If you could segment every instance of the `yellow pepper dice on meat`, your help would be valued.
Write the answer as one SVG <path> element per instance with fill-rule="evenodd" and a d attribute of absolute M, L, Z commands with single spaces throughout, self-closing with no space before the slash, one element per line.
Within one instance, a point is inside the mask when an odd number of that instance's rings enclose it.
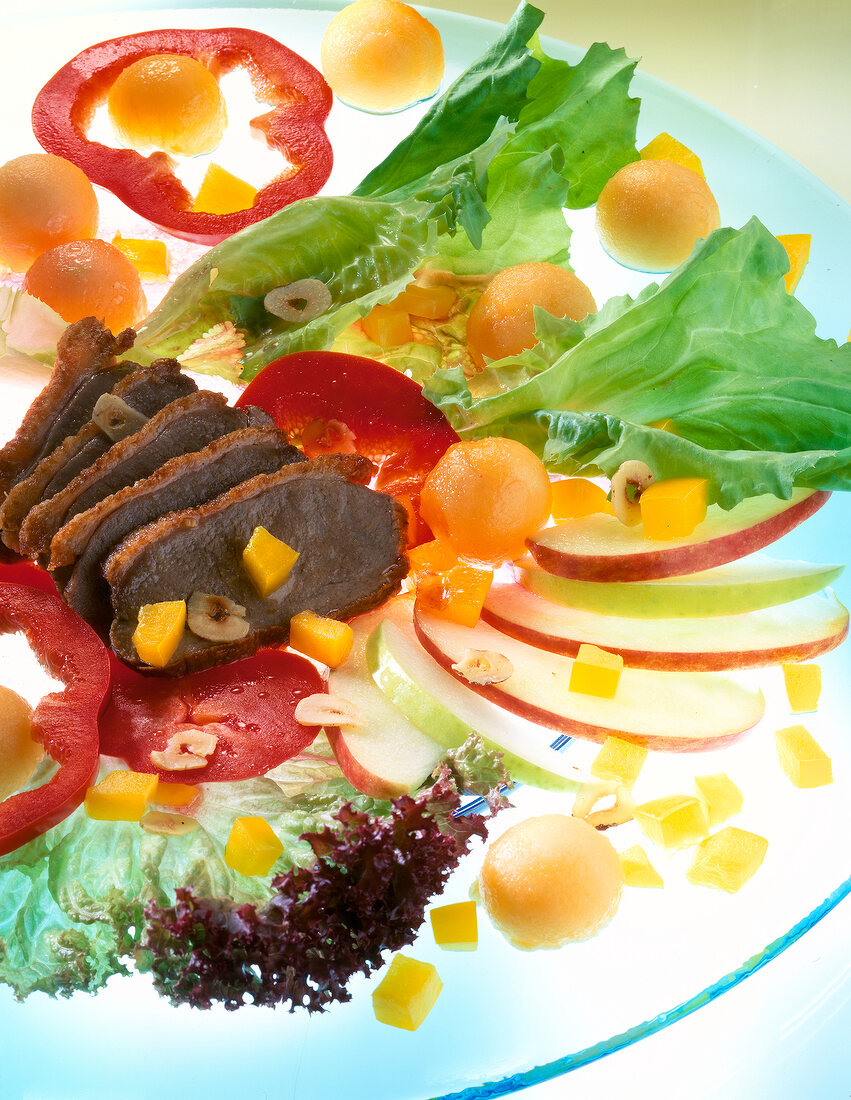
<path fill-rule="evenodd" d="M 581 644 L 572 666 L 568 691 L 611 699 L 615 696 L 624 664 L 622 657 L 590 644 Z"/>
<path fill-rule="evenodd" d="M 113 821 L 139 821 L 147 810 L 148 804 L 152 801 L 158 785 L 158 775 L 125 770 L 118 770 L 109 774 L 97 784 L 87 790 L 85 798 L 85 811 L 91 819 Z"/>
<path fill-rule="evenodd" d="M 800 664 L 782 665 L 786 693 L 792 713 L 799 713 L 816 711 L 821 691 L 821 668 L 816 664 Z"/>
<path fill-rule="evenodd" d="M 648 750 L 641 745 L 609 735 L 590 767 L 590 774 L 600 779 L 615 781 L 631 788 L 634 784 L 648 755 Z"/>
<path fill-rule="evenodd" d="M 594 482 L 584 478 L 568 478 L 552 483 L 552 517 L 558 523 L 599 513 L 613 515 L 613 509 L 603 488 Z"/>
<path fill-rule="evenodd" d="M 187 612 L 186 601 L 177 600 L 144 605 L 140 609 L 138 615 L 138 623 L 133 635 L 133 642 L 140 659 L 153 667 L 164 667 L 177 649 L 185 628 Z"/>
<path fill-rule="evenodd" d="M 193 203 L 192 211 L 223 215 L 251 208 L 256 201 L 257 191 L 253 186 L 230 173 L 216 164 L 211 162 L 208 166 L 200 188 Z"/>
<path fill-rule="evenodd" d="M 688 880 L 694 884 L 714 887 L 730 893 L 736 892 L 752 877 L 762 864 L 768 847 L 768 840 L 758 835 L 729 825 L 703 841 L 696 851 L 693 862 L 687 873 Z"/>
<path fill-rule="evenodd" d="M 441 906 L 431 909 L 430 916 L 435 942 L 445 950 L 474 950 L 478 945 L 477 910 L 475 901 L 471 900 Z"/>
<path fill-rule="evenodd" d="M 416 1030 L 432 1009 L 442 988 L 442 983 L 433 965 L 397 953 L 392 960 L 386 974 L 372 996 L 375 1016 L 379 1022 L 410 1031 Z"/>
<path fill-rule="evenodd" d="M 674 478 L 651 483 L 642 491 L 639 502 L 644 535 L 647 539 L 660 540 L 674 539 L 689 536 L 705 518 L 708 504 L 708 481 L 702 478 Z"/>
<path fill-rule="evenodd" d="M 642 888 L 664 888 L 664 881 L 652 865 L 643 849 L 640 845 L 635 845 L 620 853 L 619 858 L 624 875 L 624 883 L 628 886 Z"/>
<path fill-rule="evenodd" d="M 705 805 L 697 796 L 685 795 L 671 795 L 652 800 L 635 808 L 633 816 L 646 835 L 654 842 L 668 849 L 675 849 L 694 845 L 708 836 L 709 826 L 708 813 Z"/>
<path fill-rule="evenodd" d="M 741 811 L 743 804 L 743 796 L 741 790 L 725 773 L 708 775 L 695 777 L 695 785 L 699 795 L 706 805 L 710 828 L 720 824 Z"/>
<path fill-rule="evenodd" d="M 338 667 L 347 659 L 353 645 L 354 635 L 352 628 L 347 624 L 337 620 L 320 616 L 308 609 L 292 617 L 290 624 L 289 646 L 303 654 L 332 668 Z"/>
<path fill-rule="evenodd" d="M 244 816 L 234 820 L 225 848 L 224 859 L 228 866 L 246 876 L 263 876 L 269 873 L 284 851 L 283 845 L 265 818 L 258 816 Z"/>
<path fill-rule="evenodd" d="M 288 577 L 299 556 L 299 552 L 277 538 L 262 526 L 257 526 L 243 552 L 243 563 L 260 596 L 265 598 L 278 589 Z"/>
<path fill-rule="evenodd" d="M 775 736 L 777 750 L 781 767 L 795 786 L 802 789 L 818 787 L 830 784 L 833 780 L 831 760 L 803 725 L 797 725 L 776 731 Z"/>

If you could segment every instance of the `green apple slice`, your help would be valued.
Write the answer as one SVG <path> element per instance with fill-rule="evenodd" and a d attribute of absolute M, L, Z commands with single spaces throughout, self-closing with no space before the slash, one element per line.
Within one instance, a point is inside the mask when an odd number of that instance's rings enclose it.
<path fill-rule="evenodd" d="M 781 561 L 765 555 L 754 554 L 733 562 L 700 572 L 654 580 L 623 582 L 588 581 L 568 579 L 545 572 L 529 557 L 522 559 L 517 568 L 517 580 L 526 588 L 544 598 L 571 608 L 643 619 L 695 618 L 744 613 L 778 605 L 806 597 L 834 583 L 844 570 L 844 565 L 823 565 L 797 561 Z"/>

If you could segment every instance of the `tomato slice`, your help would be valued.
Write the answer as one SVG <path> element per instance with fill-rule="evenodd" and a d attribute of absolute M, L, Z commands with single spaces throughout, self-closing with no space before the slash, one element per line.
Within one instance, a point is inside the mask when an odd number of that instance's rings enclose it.
<path fill-rule="evenodd" d="M 148 677 L 114 661 L 111 699 L 100 720 L 100 752 L 122 758 L 133 770 L 158 774 L 164 782 L 198 783 L 241 780 L 258 777 L 302 751 L 315 739 L 319 727 L 299 725 L 293 714 L 299 699 L 326 689 L 316 666 L 295 654 L 274 649 L 262 649 L 250 658 L 171 680 Z M 206 728 L 219 738 L 206 766 L 184 771 L 161 770 L 151 763 L 150 753 L 164 750 L 171 736 L 189 728 Z"/>
<path fill-rule="evenodd" d="M 424 398 L 420 386 L 407 376 L 374 359 L 329 351 L 309 351 L 291 354 L 268 364 L 240 395 L 237 406 L 255 405 L 265 409 L 296 443 L 308 427 L 309 452 L 323 443 L 328 450 L 356 450 L 379 466 L 375 487 L 392 495 L 410 499 L 418 516 L 419 490 L 425 478 L 448 447 L 460 439 L 441 411 Z M 419 521 L 411 545 L 432 537 L 425 524 Z M 320 420 L 329 429 L 323 432 Z"/>

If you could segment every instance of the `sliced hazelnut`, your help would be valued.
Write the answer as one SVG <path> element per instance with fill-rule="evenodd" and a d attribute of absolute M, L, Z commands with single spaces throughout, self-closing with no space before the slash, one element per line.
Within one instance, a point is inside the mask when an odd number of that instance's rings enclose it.
<path fill-rule="evenodd" d="M 326 693 L 317 693 L 300 699 L 294 711 L 295 720 L 301 724 L 310 726 L 359 727 L 364 725 L 364 720 L 357 707 L 344 698 Z"/>
<path fill-rule="evenodd" d="M 636 526 L 641 522 L 640 501 L 641 494 L 655 479 L 654 474 L 646 463 L 636 460 L 629 460 L 620 466 L 611 479 L 611 503 L 616 516 L 625 526 Z"/>
<path fill-rule="evenodd" d="M 637 803 L 628 787 L 613 780 L 597 780 L 584 783 L 577 794 L 571 816 L 582 818 L 596 828 L 605 828 L 627 822 L 633 818 L 633 812 Z M 613 804 L 606 808 L 594 811 L 594 807 L 600 802 L 609 797 L 613 797 Z"/>
<path fill-rule="evenodd" d="M 218 739 L 216 735 L 206 730 L 188 727 L 173 734 L 169 739 L 164 751 L 153 750 L 150 754 L 151 763 L 156 767 L 169 771 L 191 770 L 203 767 L 208 763 L 208 757 L 214 752 Z"/>
<path fill-rule="evenodd" d="M 513 674 L 513 666 L 509 658 L 499 652 L 487 650 L 467 649 L 459 662 L 452 665 L 452 669 L 469 682 L 475 684 L 485 685 L 503 682 Z"/>
<path fill-rule="evenodd" d="M 184 835 L 196 831 L 199 827 L 198 822 L 191 817 L 154 810 L 148 810 L 140 820 L 141 827 L 149 833 L 165 835 Z"/>
<path fill-rule="evenodd" d="M 250 624 L 246 617 L 246 608 L 223 596 L 199 592 L 194 592 L 187 603 L 187 625 L 190 631 L 203 639 L 218 642 L 228 642 L 240 640 L 250 632 Z"/>
<path fill-rule="evenodd" d="M 147 419 L 143 414 L 130 406 L 119 397 L 111 393 L 104 393 L 97 399 L 92 412 L 92 420 L 113 442 L 117 442 L 136 432 L 146 423 Z"/>

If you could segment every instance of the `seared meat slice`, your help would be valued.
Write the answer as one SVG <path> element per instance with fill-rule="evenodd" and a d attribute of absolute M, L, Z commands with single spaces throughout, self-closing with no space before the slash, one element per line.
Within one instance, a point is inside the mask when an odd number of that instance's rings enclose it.
<path fill-rule="evenodd" d="M 165 462 L 178 455 L 200 450 L 215 439 L 249 425 L 247 411 L 228 406 L 224 396 L 210 391 L 199 391 L 171 403 L 144 424 L 140 430 L 115 444 L 92 465 L 82 472 L 62 491 L 31 509 L 21 526 L 19 540 L 21 552 L 46 564 L 49 559 L 50 542 L 57 531 L 75 515 L 92 507 L 113 493 L 150 475 Z"/>
<path fill-rule="evenodd" d="M 50 567 L 64 598 L 79 614 L 106 636 L 112 617 L 109 590 L 101 571 L 103 561 L 112 549 L 131 532 L 170 512 L 206 504 L 224 492 L 261 473 L 269 473 L 289 464 L 306 461 L 301 451 L 288 444 L 286 434 L 275 427 L 253 427 L 233 432 L 214 441 L 202 450 L 173 458 L 147 478 L 108 497 L 94 507 L 76 515 L 52 538 Z"/>
<path fill-rule="evenodd" d="M 407 572 L 405 511 L 392 497 L 366 487 L 372 467 L 368 460 L 356 455 L 330 455 L 253 478 L 203 506 L 173 513 L 131 534 L 105 561 L 104 575 L 111 588 L 114 619 L 110 633 L 111 646 L 124 661 L 146 671 L 177 675 L 244 657 L 263 645 L 287 642 L 291 617 L 305 609 L 342 620 L 376 607 L 397 590 Z M 171 600 L 189 600 L 195 592 L 226 598 L 244 607 L 250 633 L 238 642 L 212 642 L 187 630 L 167 667 L 157 671 L 139 661 L 132 639 L 141 606 Z M 300 553 L 286 581 L 268 597 L 261 597 L 243 566 L 242 551 L 259 525 Z"/>
<path fill-rule="evenodd" d="M 59 340 L 55 364 L 48 383 L 33 402 L 15 436 L 0 451 L 0 498 L 4 497 L 11 487 L 33 470 L 40 459 L 49 454 L 68 436 L 74 434 L 90 419 L 93 406 L 100 395 L 111 390 L 120 379 L 136 366 L 131 363 L 116 363 L 116 358 L 132 346 L 136 334 L 130 328 L 115 336 L 91 316 L 69 326 Z"/>
<path fill-rule="evenodd" d="M 12 487 L 0 511 L 0 527 L 4 543 L 16 552 L 20 550 L 19 537 L 20 527 L 31 508 L 60 492 L 80 473 L 89 467 L 113 446 L 113 440 L 91 419 L 77 433 L 66 438 L 49 454 L 42 458 L 30 474 Z M 197 385 L 181 371 L 180 364 L 174 359 L 160 359 L 147 368 L 135 367 L 109 392 L 146 418 L 152 416 L 173 401 L 197 391 Z"/>

